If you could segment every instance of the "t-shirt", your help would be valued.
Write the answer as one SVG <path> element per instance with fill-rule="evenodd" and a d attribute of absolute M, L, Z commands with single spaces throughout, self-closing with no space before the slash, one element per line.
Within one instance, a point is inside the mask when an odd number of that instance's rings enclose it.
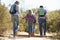
<path fill-rule="evenodd" d="M 27 21 L 35 23 L 36 21 L 36 19 L 34 15 L 31 15 L 27 14 L 26 17 Z"/>

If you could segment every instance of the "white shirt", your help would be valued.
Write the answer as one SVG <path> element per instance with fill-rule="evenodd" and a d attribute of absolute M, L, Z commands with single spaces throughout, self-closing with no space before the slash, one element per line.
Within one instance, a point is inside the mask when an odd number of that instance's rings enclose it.
<path fill-rule="evenodd" d="M 19 15 L 19 17 L 23 15 L 21 14 L 19 6 L 16 4 L 15 4 L 11 6 L 17 5 L 16 6 L 16 10 L 18 11 L 14 14 L 12 15 Z"/>

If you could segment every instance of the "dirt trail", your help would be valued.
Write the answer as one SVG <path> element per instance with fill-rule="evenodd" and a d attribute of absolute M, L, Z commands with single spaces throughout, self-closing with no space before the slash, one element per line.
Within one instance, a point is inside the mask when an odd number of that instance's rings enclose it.
<path fill-rule="evenodd" d="M 39 34 L 35 34 L 35 36 L 33 37 L 28 37 L 28 33 L 24 32 L 18 32 L 15 39 L 14 37 L 13 39 L 13 35 L 11 31 L 10 34 L 8 31 L 8 34 L 5 34 L 4 37 L 0 37 L 0 40 L 55 40 L 53 39 L 49 38 L 53 35 L 56 35 L 54 33 L 50 34 L 52 33 L 46 33 L 48 34 L 44 37 L 39 37 Z M 54 39 L 56 40 L 58 39 Z M 21 36 L 22 35 L 24 36 Z"/>

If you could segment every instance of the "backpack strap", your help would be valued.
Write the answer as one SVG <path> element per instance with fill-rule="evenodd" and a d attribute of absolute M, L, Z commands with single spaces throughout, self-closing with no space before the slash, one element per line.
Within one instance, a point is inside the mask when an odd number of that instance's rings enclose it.
<path fill-rule="evenodd" d="M 16 10 L 16 6 L 15 4 L 13 8 L 14 10 L 15 12 Z"/>

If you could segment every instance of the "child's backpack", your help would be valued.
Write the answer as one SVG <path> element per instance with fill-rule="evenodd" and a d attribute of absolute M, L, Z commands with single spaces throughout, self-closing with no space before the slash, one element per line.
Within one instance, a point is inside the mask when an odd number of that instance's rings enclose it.
<path fill-rule="evenodd" d="M 17 12 L 16 9 L 16 5 L 12 5 L 9 12 L 11 13 L 9 14 L 15 14 Z"/>

